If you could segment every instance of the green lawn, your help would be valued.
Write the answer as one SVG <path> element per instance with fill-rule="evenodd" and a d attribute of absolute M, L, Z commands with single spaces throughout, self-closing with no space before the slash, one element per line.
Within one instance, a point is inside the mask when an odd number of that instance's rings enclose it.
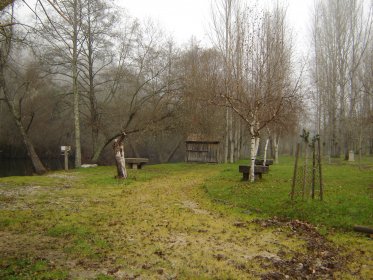
<path fill-rule="evenodd" d="M 323 164 L 324 200 L 320 201 L 317 196 L 313 201 L 309 195 L 303 199 L 299 193 L 300 190 L 298 186 L 298 195 L 295 200 L 291 201 L 290 196 L 294 162 L 292 158 L 284 157 L 279 165 L 271 165 L 269 174 L 263 175 L 263 179 L 252 184 L 239 180 L 237 164 L 227 165 L 223 172 L 207 181 L 204 186 L 205 190 L 212 199 L 218 202 L 230 204 L 242 209 L 267 217 L 276 216 L 291 219 L 298 219 L 329 228 L 335 228 L 350 231 L 355 224 L 373 227 L 373 158 L 364 158 L 364 163 L 360 169 L 359 164 L 342 161 L 338 164 Z M 242 160 L 239 164 L 246 164 Z"/>
<path fill-rule="evenodd" d="M 270 167 L 270 172 L 260 181 L 254 183 L 242 182 L 238 169 L 238 164 L 167 164 L 147 166 L 142 170 L 129 170 L 129 178 L 125 180 L 115 180 L 115 166 L 55 172 L 42 176 L 0 178 L 0 279 L 203 279 L 271 279 L 275 277 L 300 279 L 306 276 L 317 279 L 369 279 L 373 277 L 373 244 L 371 238 L 351 231 L 354 224 L 372 226 L 373 197 L 373 159 L 365 158 L 362 167 L 341 161 L 337 164 L 324 166 L 325 200 L 321 201 L 308 199 L 303 201 L 299 198 L 294 202 L 289 200 L 293 162 L 292 158 L 281 158 L 281 163 Z M 317 228 L 306 225 L 301 221 L 313 223 Z M 285 222 L 297 219 L 302 222 Z M 267 223 L 266 218 L 276 222 Z"/>

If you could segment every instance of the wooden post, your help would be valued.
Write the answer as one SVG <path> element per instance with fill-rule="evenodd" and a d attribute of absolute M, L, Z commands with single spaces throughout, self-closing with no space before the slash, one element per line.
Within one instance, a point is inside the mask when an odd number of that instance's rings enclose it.
<path fill-rule="evenodd" d="M 304 201 L 306 190 L 307 179 L 308 163 L 308 143 L 309 142 L 305 141 L 305 157 L 303 173 L 302 190 L 302 198 Z"/>
<path fill-rule="evenodd" d="M 294 199 L 295 191 L 296 178 L 297 174 L 298 159 L 299 155 L 300 145 L 301 144 L 297 143 L 296 153 L 295 157 L 295 161 L 293 177 L 292 186 L 291 194 L 291 198 L 292 200 Z"/>
<path fill-rule="evenodd" d="M 315 184 L 316 168 L 316 146 L 314 141 L 313 140 L 312 153 L 313 151 L 312 166 L 312 180 L 311 195 L 312 199 L 314 199 L 315 193 Z"/>
<path fill-rule="evenodd" d="M 320 192 L 320 199 L 322 202 L 323 198 L 323 188 L 322 171 L 322 163 L 320 142 L 320 138 L 318 138 L 318 155 L 319 153 L 318 157 L 319 169 L 319 176 Z"/>
<path fill-rule="evenodd" d="M 67 149 L 65 149 L 64 154 L 64 163 L 65 171 L 68 171 L 68 153 Z"/>

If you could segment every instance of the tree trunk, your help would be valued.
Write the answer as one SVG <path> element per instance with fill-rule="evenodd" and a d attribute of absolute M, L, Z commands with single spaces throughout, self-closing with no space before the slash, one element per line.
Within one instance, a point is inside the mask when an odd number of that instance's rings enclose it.
<path fill-rule="evenodd" d="M 115 155 L 116 164 L 117 168 L 117 174 L 116 178 L 121 179 L 126 179 L 127 177 L 127 172 L 125 164 L 124 147 L 124 140 L 126 136 L 126 135 L 124 132 L 123 134 L 114 140 L 114 144 L 113 147 Z"/>
<path fill-rule="evenodd" d="M 274 147 L 275 153 L 274 151 L 275 159 L 275 164 L 278 164 L 279 162 L 279 140 L 280 140 L 278 135 L 275 139 Z"/>
<path fill-rule="evenodd" d="M 251 165 L 249 177 L 250 178 L 250 182 L 254 182 L 255 180 L 255 168 L 256 150 L 257 146 L 256 148 L 257 143 L 254 131 L 254 126 L 252 125 L 250 126 L 251 142 L 250 148 L 251 160 Z"/>
<path fill-rule="evenodd" d="M 266 141 L 265 147 L 264 150 L 263 165 L 263 166 L 267 166 L 266 165 L 267 150 L 269 142 L 269 137 Z"/>
<path fill-rule="evenodd" d="M 183 139 L 182 139 L 179 141 L 178 142 L 171 151 L 167 157 L 166 161 L 167 163 L 170 162 L 170 161 L 175 154 L 178 149 L 180 145 L 183 141 Z"/>
<path fill-rule="evenodd" d="M 39 175 L 43 174 L 47 172 L 47 170 L 42 163 L 35 150 L 31 140 L 28 136 L 24 127 L 21 121 L 21 117 L 20 114 L 15 107 L 14 103 L 11 100 L 6 88 L 4 76 L 3 72 L 3 68 L 0 74 L 0 88 L 2 88 L 5 97 L 5 101 L 10 111 L 18 129 L 22 137 L 22 139 L 26 147 L 28 155 L 31 160 L 35 173 Z"/>
<path fill-rule="evenodd" d="M 72 69 L 73 88 L 74 102 L 73 108 L 74 118 L 75 140 L 75 167 L 78 168 L 81 166 L 81 150 L 80 121 L 79 102 L 78 79 L 78 69 L 77 65 L 78 55 L 78 49 L 77 51 L 78 45 L 78 0 L 74 0 L 74 7 L 73 40 L 73 46 Z"/>
<path fill-rule="evenodd" d="M 21 115 L 20 111 L 16 109 L 14 101 L 11 97 L 6 85 L 5 75 L 4 74 L 5 68 L 8 62 L 8 58 L 12 47 L 12 40 L 13 30 L 9 33 L 11 34 L 6 40 L 6 44 L 0 51 L 0 89 L 2 89 L 5 99 L 5 101 L 17 126 L 22 137 L 22 139 L 26 147 L 27 151 L 32 163 L 35 173 L 40 175 L 46 173 L 46 169 L 42 163 L 35 150 L 31 140 L 28 136 L 26 130 L 23 125 L 21 119 Z M 7 1 L 9 2 L 4 4 L 12 3 L 14 1 Z"/>
<path fill-rule="evenodd" d="M 232 109 L 229 109 L 230 113 L 229 126 L 230 130 L 229 131 L 230 151 L 230 158 L 229 162 L 232 163 L 234 163 L 234 151 L 235 141 L 233 133 L 233 114 Z"/>
<path fill-rule="evenodd" d="M 226 129 L 225 138 L 224 155 L 224 163 L 226 163 L 228 162 L 229 144 L 229 108 L 226 108 Z"/>

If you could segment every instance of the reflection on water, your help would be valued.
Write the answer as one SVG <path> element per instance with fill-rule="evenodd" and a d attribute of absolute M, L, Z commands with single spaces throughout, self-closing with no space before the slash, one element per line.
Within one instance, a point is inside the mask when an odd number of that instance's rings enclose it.
<path fill-rule="evenodd" d="M 33 174 L 33 169 L 31 161 L 28 159 L 6 159 L 0 157 L 0 177 L 15 176 L 28 176 Z M 62 170 L 64 167 L 64 163 L 63 158 L 59 159 L 42 159 L 43 164 L 45 165 L 48 170 Z M 74 167 L 73 159 L 69 159 L 69 167 Z"/>

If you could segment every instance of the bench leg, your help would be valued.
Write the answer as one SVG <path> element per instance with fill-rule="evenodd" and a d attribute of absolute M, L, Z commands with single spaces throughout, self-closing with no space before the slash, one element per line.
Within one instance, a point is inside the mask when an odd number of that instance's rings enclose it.
<path fill-rule="evenodd" d="M 138 164 L 134 163 L 132 165 L 132 169 L 138 169 Z"/>
<path fill-rule="evenodd" d="M 243 181 L 248 181 L 249 179 L 249 173 L 243 173 Z"/>

